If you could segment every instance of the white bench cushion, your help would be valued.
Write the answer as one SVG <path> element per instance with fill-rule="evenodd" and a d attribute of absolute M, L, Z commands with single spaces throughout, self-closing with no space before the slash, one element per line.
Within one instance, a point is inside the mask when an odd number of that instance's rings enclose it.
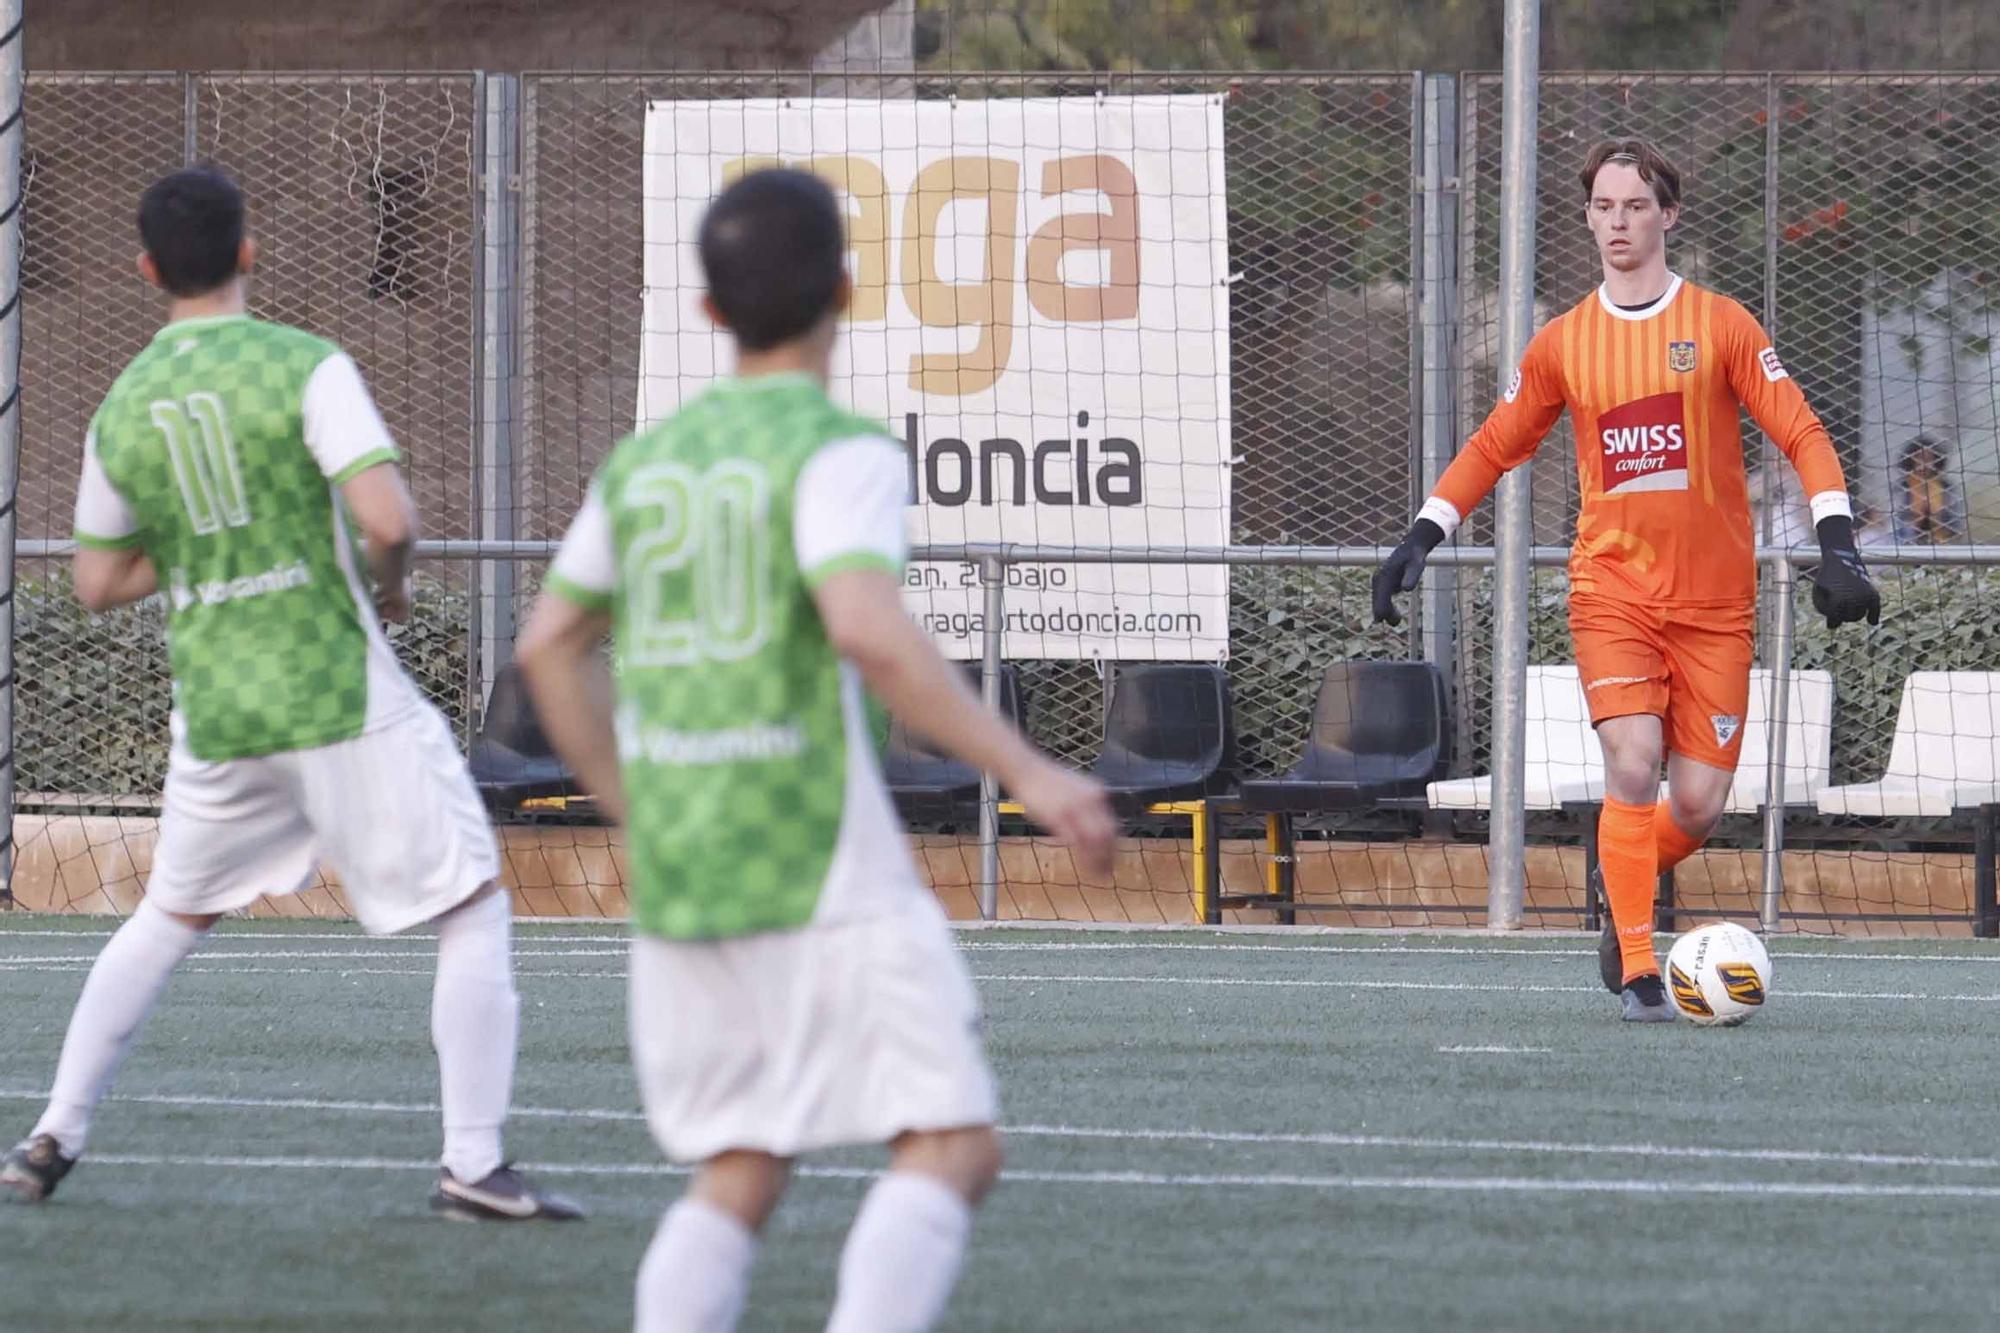
<path fill-rule="evenodd" d="M 1816 804 L 1822 813 L 1880 817 L 1940 816 L 1995 801 L 2000 788 L 2000 672 L 1913 672 L 1904 683 L 1887 769 L 1879 781 L 1822 789 Z"/>
<path fill-rule="evenodd" d="M 1599 802 L 1604 794 L 1602 755 L 1575 666 L 1548 665 L 1528 667 L 1524 806 L 1531 811 L 1559 810 L 1564 804 Z M 1786 725 L 1787 748 L 1783 797 L 1785 804 L 1809 806 L 1829 777 L 1833 688 L 1830 672 L 1817 670 L 1792 673 Z M 1740 763 L 1724 809 L 1730 813 L 1755 813 L 1763 808 L 1768 758 L 1771 670 L 1754 668 Z M 1490 774 L 1430 783 L 1426 795 L 1432 809 L 1489 810 L 1492 803 Z"/>

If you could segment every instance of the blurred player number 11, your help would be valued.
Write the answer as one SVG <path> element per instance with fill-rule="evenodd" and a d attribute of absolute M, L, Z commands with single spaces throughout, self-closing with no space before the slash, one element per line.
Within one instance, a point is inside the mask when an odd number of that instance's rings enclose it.
<path fill-rule="evenodd" d="M 150 417 L 165 438 L 176 481 L 195 532 L 199 535 L 213 534 L 225 527 L 247 527 L 250 517 L 233 437 L 223 402 L 216 393 L 202 391 L 189 394 L 184 401 L 165 399 L 150 403 Z"/>
<path fill-rule="evenodd" d="M 858 324 L 887 320 L 892 244 L 898 249 L 899 286 L 911 311 L 925 327 L 978 328 L 978 341 L 967 350 L 911 356 L 908 385 L 921 393 L 961 397 L 989 390 L 1009 368 L 1016 340 L 1015 305 L 1023 166 L 1017 159 L 951 155 L 923 166 L 904 200 L 899 240 L 890 234 L 890 194 L 881 166 L 867 157 L 844 155 L 783 162 L 818 174 L 850 201 L 849 240 L 854 259 L 854 298 L 849 317 Z M 1029 304 L 1042 318 L 1063 323 L 1104 323 L 1138 318 L 1140 261 L 1137 184 L 1131 168 L 1112 155 L 1064 156 L 1042 164 L 1038 192 L 1044 200 L 1071 193 L 1096 194 L 1106 207 L 1060 214 L 1037 227 L 1027 243 L 1025 280 Z M 940 229 L 946 208 L 957 202 L 983 202 L 987 213 L 983 279 L 950 283 L 941 276 L 940 247 L 954 238 Z M 1065 285 L 1061 273 L 1064 256 L 1079 250 L 1102 251 L 1102 285 Z M 748 156 L 724 164 L 723 187 L 753 170 L 782 165 L 776 156 Z"/>

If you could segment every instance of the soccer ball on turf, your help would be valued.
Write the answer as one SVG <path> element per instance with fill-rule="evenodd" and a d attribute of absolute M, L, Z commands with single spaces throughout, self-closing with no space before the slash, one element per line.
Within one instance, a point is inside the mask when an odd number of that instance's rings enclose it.
<path fill-rule="evenodd" d="M 1772 963 L 1762 942 L 1753 932 L 1733 923 L 1710 923 L 1685 934 L 1676 941 L 1668 956 L 1668 989 L 1680 1013 L 1699 1026 L 1741 1024 L 1763 1005 L 1772 981 Z"/>

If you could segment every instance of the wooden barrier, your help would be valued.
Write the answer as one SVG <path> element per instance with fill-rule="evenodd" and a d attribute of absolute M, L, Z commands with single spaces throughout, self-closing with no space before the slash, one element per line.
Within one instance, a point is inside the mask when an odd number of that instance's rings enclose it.
<path fill-rule="evenodd" d="M 1298 900 L 1334 908 L 1299 916 L 1302 923 L 1376 927 L 1475 926 L 1483 924 L 1486 866 L 1484 846 L 1430 841 L 1304 842 L 1298 844 Z M 1172 838 L 1126 839 L 1109 882 L 1080 883 L 1067 852 L 1039 839 L 1007 838 L 1001 848 L 1000 917 L 1011 920 L 1191 925 L 1195 868 L 1189 840 Z M 23 814 L 15 819 L 18 851 L 13 890 L 20 908 L 42 912 L 127 913 L 138 902 L 157 834 L 157 820 L 149 816 L 58 816 Z M 1974 879 L 1969 854 L 1819 850 L 1785 853 L 1786 909 L 1791 912 L 1969 914 Z M 501 830 L 504 872 L 519 911 L 532 916 L 618 919 L 627 911 L 622 841 L 611 828 L 512 825 Z M 1677 872 L 1677 901 L 1696 912 L 1754 917 L 1760 862 L 1758 853 L 1717 850 L 1696 855 Z M 1559 913 L 1530 917 L 1530 924 L 1573 929 L 1579 922 L 1584 861 L 1580 848 L 1538 846 L 1529 848 L 1527 904 Z M 912 840 L 918 864 L 951 917 L 975 919 L 978 845 L 969 839 L 922 834 Z M 324 873 L 304 892 L 258 900 L 250 915 L 339 918 L 348 913 L 336 878 Z M 1805 922 L 1808 929 L 1858 935 L 1969 935 L 1966 922 Z M 1225 889 L 1252 893 L 1262 888 L 1261 843 L 1230 839 L 1221 848 Z M 1269 922 L 1269 911 L 1230 911 L 1224 919 L 1236 923 Z M 1394 912 L 1365 910 L 1392 903 L 1413 908 Z"/>

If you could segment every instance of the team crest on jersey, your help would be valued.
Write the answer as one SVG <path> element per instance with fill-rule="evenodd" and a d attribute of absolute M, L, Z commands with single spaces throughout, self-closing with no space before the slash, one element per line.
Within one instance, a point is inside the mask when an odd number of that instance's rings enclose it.
<path fill-rule="evenodd" d="M 1696 344 L 1692 341 L 1673 341 L 1668 344 L 1667 355 L 1668 366 L 1671 371 L 1682 373 L 1692 372 L 1696 366 Z"/>
<path fill-rule="evenodd" d="M 1688 459 L 1682 393 L 1675 391 L 1631 401 L 1603 413 L 1598 419 L 1596 433 L 1601 454 L 1603 491 L 1606 495 L 1658 491 L 1684 491 L 1688 489 Z"/>
<path fill-rule="evenodd" d="M 1710 716 L 1718 746 L 1727 746 L 1739 730 L 1741 718 L 1737 715 L 1718 714 Z"/>

